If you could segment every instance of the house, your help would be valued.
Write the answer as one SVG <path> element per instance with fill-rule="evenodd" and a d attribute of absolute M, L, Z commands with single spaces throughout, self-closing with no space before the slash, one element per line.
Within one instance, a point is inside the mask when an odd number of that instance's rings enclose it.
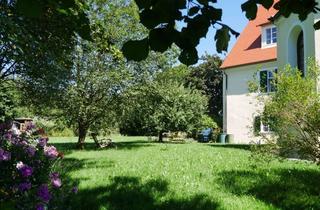
<path fill-rule="evenodd" d="M 310 14 L 306 20 L 301 22 L 296 14 L 287 18 L 276 15 L 277 11 L 272 8 L 268 10 L 260 6 L 257 13 L 257 18 L 249 22 L 240 35 L 233 48 L 227 56 L 221 67 L 224 71 L 223 100 L 223 129 L 225 133 L 234 135 L 234 143 L 247 143 L 260 141 L 258 137 L 254 135 L 253 129 L 257 119 L 259 120 L 258 112 L 263 109 L 256 99 L 257 94 L 267 94 L 274 91 L 273 82 L 273 72 L 280 70 L 288 64 L 301 70 L 302 74 L 306 74 L 306 60 L 310 57 L 314 57 L 318 62 L 320 59 L 320 31 L 315 31 L 313 27 L 314 23 L 320 19 L 320 14 Z M 260 81 L 259 93 L 250 93 L 248 85 L 248 82 L 253 80 L 255 73 Z M 259 121 L 259 132 L 264 133 L 269 133 L 269 127 L 263 124 Z"/>

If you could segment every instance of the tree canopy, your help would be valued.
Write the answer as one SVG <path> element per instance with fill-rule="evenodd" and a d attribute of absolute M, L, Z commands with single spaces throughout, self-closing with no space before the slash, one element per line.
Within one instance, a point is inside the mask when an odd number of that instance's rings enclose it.
<path fill-rule="evenodd" d="M 140 21 L 148 30 L 149 34 L 132 37 L 132 40 L 125 43 L 122 49 L 125 56 L 130 60 L 140 61 L 147 58 L 150 50 L 158 52 L 164 52 L 174 44 L 178 46 L 181 50 L 179 58 L 180 62 L 189 65 L 196 64 L 199 58 L 196 47 L 199 43 L 200 39 L 206 36 L 210 26 L 216 30 L 215 38 L 217 52 L 227 51 L 230 37 L 240 35 L 230 27 L 222 22 L 223 9 L 216 7 L 217 0 L 135 0 L 138 7 Z M 84 5 L 80 0 L 68 0 L 60 1 L 46 0 L 42 1 L 38 0 L 14 0 L 12 1 L 1 1 L 1 25 L 7 27 L 2 27 L 4 32 L 0 39 L 5 40 L 9 38 L 8 43 L 12 43 L 10 38 L 32 38 L 31 42 L 26 43 L 34 43 L 47 41 L 50 34 L 50 40 L 57 45 L 61 45 L 60 41 L 68 39 L 76 33 L 83 38 L 90 40 L 91 38 L 90 22 L 85 12 Z M 257 12 L 257 6 L 260 5 L 267 9 L 274 7 L 278 12 L 275 18 L 281 16 L 287 17 L 292 14 L 297 14 L 302 21 L 306 19 L 310 13 L 316 13 L 320 11 L 316 0 L 280 0 L 275 3 L 275 0 L 247 0 L 241 7 L 249 20 L 255 19 Z M 2 65 L 1 73 L 2 77 L 15 69 L 13 67 L 18 65 L 18 53 L 28 55 L 27 51 L 17 45 L 8 44 L 18 51 L 8 52 L 9 47 L 1 54 L 11 55 L 8 60 L 10 65 Z M 29 24 L 21 30 L 9 30 L 8 23 L 11 26 L 19 26 Z M 18 36 L 25 33 L 26 30 L 42 36 Z M 176 21 L 181 22 L 185 25 L 181 28 L 177 28 Z M 314 24 L 316 30 L 320 28 L 320 21 Z M 98 6 L 106 3 L 97 1 L 95 4 Z M 63 39 L 51 39 L 57 35 Z M 133 1 L 126 1 L 121 4 L 129 4 Z M 10 31 L 13 36 L 6 36 Z M 46 51 L 53 48 L 51 45 Z M 28 46 L 33 46 L 33 50 L 37 48 L 33 45 Z M 34 53 L 30 56 L 37 57 Z M 107 38 L 102 36 L 102 39 Z"/>
<path fill-rule="evenodd" d="M 232 35 L 237 37 L 239 33 L 235 31 L 230 27 L 222 22 L 222 9 L 216 7 L 217 0 L 135 0 L 139 8 L 140 21 L 149 31 L 148 36 L 127 42 L 123 47 L 123 53 L 128 59 L 140 61 L 146 58 L 150 50 L 160 52 L 164 52 L 175 43 L 181 50 L 179 61 L 187 65 L 191 65 L 197 63 L 199 57 L 196 48 L 201 38 L 206 37 L 209 27 L 213 27 L 216 31 L 215 38 L 217 52 L 227 51 L 229 41 Z M 274 4 L 275 0 L 247 0 L 241 7 L 249 20 L 255 19 L 257 14 L 258 3 L 267 9 L 274 7 L 278 12 L 276 16 L 282 16 L 287 17 L 293 14 L 298 14 L 301 21 L 306 19 L 310 13 L 316 13 L 320 11 L 316 0 L 280 0 Z M 185 24 L 180 30 L 176 25 L 177 20 Z M 320 20 L 315 25 L 315 29 L 320 29 Z"/>
<path fill-rule="evenodd" d="M 123 128 L 132 135 L 145 134 L 150 135 L 155 134 L 159 135 L 159 140 L 162 141 L 162 133 L 170 131 L 178 131 L 191 132 L 201 127 L 202 120 L 207 110 L 207 98 L 198 90 L 187 88 L 180 84 L 174 81 L 170 81 L 163 83 L 163 81 L 155 81 L 150 83 L 135 86 L 127 91 L 125 95 L 125 101 L 123 109 Z"/>

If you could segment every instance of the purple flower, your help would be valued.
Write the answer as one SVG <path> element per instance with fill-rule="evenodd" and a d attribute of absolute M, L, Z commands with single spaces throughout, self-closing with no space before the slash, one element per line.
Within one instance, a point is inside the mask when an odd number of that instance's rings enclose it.
<path fill-rule="evenodd" d="M 7 134 L 4 135 L 4 137 L 6 140 L 11 140 L 12 138 L 12 133 L 13 132 L 9 131 L 5 133 Z"/>
<path fill-rule="evenodd" d="M 30 130 L 37 128 L 36 127 L 34 123 L 30 122 L 26 124 L 26 129 L 27 131 Z"/>
<path fill-rule="evenodd" d="M 11 160 L 11 153 L 2 149 L 1 147 L 0 150 L 0 161 L 7 161 Z"/>
<path fill-rule="evenodd" d="M 40 203 L 36 205 L 36 210 L 45 210 L 45 205 Z"/>
<path fill-rule="evenodd" d="M 52 186 L 56 188 L 60 188 L 62 184 L 60 177 L 59 179 L 59 174 L 56 172 L 52 173 L 51 172 L 50 177 Z"/>
<path fill-rule="evenodd" d="M 19 168 L 18 167 L 18 163 L 17 165 L 17 169 L 18 168 L 21 174 L 23 177 L 28 177 L 32 175 L 33 171 L 32 167 L 28 166 L 29 165 L 24 164 L 21 166 L 19 166 Z"/>
<path fill-rule="evenodd" d="M 36 149 L 35 147 L 31 146 L 27 146 L 25 149 L 25 151 L 28 155 L 29 157 L 33 157 L 35 155 Z"/>
<path fill-rule="evenodd" d="M 78 193 L 78 189 L 75 185 L 71 190 L 72 193 L 77 194 Z"/>
<path fill-rule="evenodd" d="M 53 159 L 57 158 L 59 154 L 57 150 L 54 146 L 45 146 L 44 149 L 44 153 L 48 158 Z"/>
<path fill-rule="evenodd" d="M 46 138 L 42 138 L 38 139 L 38 146 L 43 147 L 45 147 L 47 143 L 48 139 Z"/>
<path fill-rule="evenodd" d="M 30 189 L 31 189 L 31 183 L 27 182 L 25 183 L 20 183 L 18 187 L 18 189 L 22 192 L 26 191 Z"/>
<path fill-rule="evenodd" d="M 49 202 L 50 198 L 51 200 L 51 195 L 49 191 L 48 186 L 46 184 L 42 184 L 39 188 L 37 194 L 40 199 L 45 202 Z"/>

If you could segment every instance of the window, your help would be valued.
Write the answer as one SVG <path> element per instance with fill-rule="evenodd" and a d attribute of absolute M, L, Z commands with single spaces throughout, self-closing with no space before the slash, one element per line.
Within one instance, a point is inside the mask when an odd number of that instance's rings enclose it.
<path fill-rule="evenodd" d="M 254 119 L 254 135 L 257 136 L 258 136 L 263 133 L 268 133 L 272 132 L 272 130 L 269 125 L 263 122 L 261 118 L 261 116 L 256 116 Z"/>
<path fill-rule="evenodd" d="M 276 82 L 274 76 L 275 73 L 277 73 L 277 69 L 272 70 L 274 71 L 270 70 L 263 70 L 259 72 L 260 88 L 260 92 L 265 93 L 275 92 L 276 90 Z"/>
<path fill-rule="evenodd" d="M 297 44 L 297 65 L 298 69 L 301 71 L 301 75 L 302 77 L 306 76 L 304 74 L 304 42 L 303 31 L 301 31 L 298 37 Z"/>
<path fill-rule="evenodd" d="M 275 27 L 270 27 L 272 28 L 267 28 L 266 31 L 266 44 L 268 45 L 277 43 L 277 28 Z"/>
<path fill-rule="evenodd" d="M 228 76 L 229 75 L 225 74 L 225 78 L 226 86 L 226 90 L 228 90 Z"/>
<path fill-rule="evenodd" d="M 261 127 L 260 132 L 263 133 L 268 133 L 272 131 L 270 128 L 270 126 L 265 124 L 262 122 L 261 123 Z"/>

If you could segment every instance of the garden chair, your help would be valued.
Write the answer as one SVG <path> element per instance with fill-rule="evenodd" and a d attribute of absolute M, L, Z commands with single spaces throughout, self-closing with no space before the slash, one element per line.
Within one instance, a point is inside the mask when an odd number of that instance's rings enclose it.
<path fill-rule="evenodd" d="M 204 142 L 208 142 L 210 138 L 211 133 L 212 135 L 212 130 L 211 128 L 207 128 L 207 129 L 202 130 L 200 134 L 201 138 L 201 141 Z"/>
<path fill-rule="evenodd" d="M 113 140 L 109 138 L 105 139 L 98 139 L 98 134 L 96 133 L 91 133 L 92 139 L 93 139 L 95 143 L 98 148 L 111 148 L 116 147 L 115 143 L 112 141 Z"/>

